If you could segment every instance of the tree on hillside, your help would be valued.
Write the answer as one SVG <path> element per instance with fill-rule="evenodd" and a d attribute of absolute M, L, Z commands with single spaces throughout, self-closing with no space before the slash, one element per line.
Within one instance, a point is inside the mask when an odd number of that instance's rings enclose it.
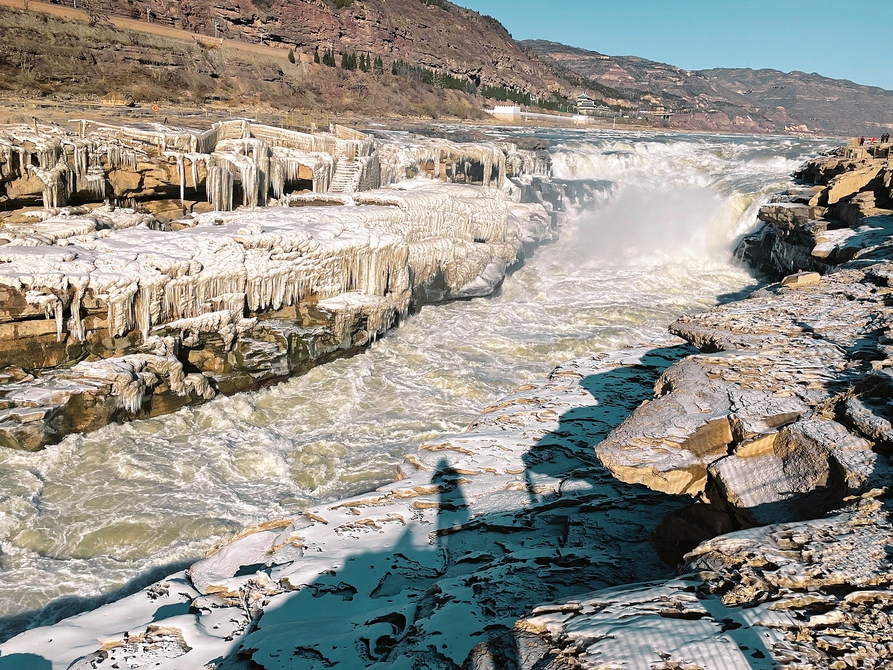
<path fill-rule="evenodd" d="M 296 61 L 293 49 L 289 49 L 288 59 L 290 63 L 295 64 Z"/>
<path fill-rule="evenodd" d="M 342 54 L 341 63 L 341 68 L 346 70 L 355 71 L 357 68 L 357 58 L 355 53 L 351 54 L 346 52 Z"/>
<path fill-rule="evenodd" d="M 318 47 L 314 47 L 314 57 L 313 59 L 315 64 L 320 64 L 320 56 Z"/>

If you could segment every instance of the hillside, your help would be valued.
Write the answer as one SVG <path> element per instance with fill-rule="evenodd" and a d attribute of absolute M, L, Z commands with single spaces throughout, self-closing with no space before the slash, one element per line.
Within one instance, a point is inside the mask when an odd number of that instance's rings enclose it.
<path fill-rule="evenodd" d="M 285 110 L 356 117 L 484 118 L 483 107 L 503 99 L 550 109 L 568 109 L 569 99 L 583 91 L 614 110 L 622 122 L 695 130 L 878 135 L 893 124 L 893 92 L 799 72 L 788 74 L 772 70 L 718 69 L 695 72 L 636 57 L 616 57 L 546 41 L 516 42 L 497 20 L 443 0 L 191 0 L 88 0 L 77 7 L 26 0 L 0 0 L 0 96 L 14 102 L 22 98 L 60 103 L 124 99 L 167 110 L 217 106 L 245 113 Z"/>
<path fill-rule="evenodd" d="M 359 115 L 480 116 L 481 96 L 555 101 L 554 92 L 569 94 L 581 83 L 564 80 L 552 67 L 525 53 L 496 20 L 441 0 L 261 0 L 241 2 L 198 0 L 176 3 L 159 0 L 92 0 L 86 12 L 67 11 L 68 18 L 47 15 L 62 7 L 32 1 L 24 12 L 18 3 L 4 1 L 0 3 L 0 89 L 23 96 L 62 99 L 119 94 L 139 102 L 164 101 L 181 104 L 242 103 L 255 99 L 273 107 L 355 113 Z M 342 70 L 342 57 L 363 56 L 382 60 L 378 73 Z M 314 62 L 330 50 L 332 68 Z M 146 35 L 145 30 L 167 31 L 168 35 Z M 391 77 L 396 64 L 402 77 Z"/>
<path fill-rule="evenodd" d="M 720 69 L 689 71 L 670 65 L 630 56 L 612 56 L 552 42 L 536 40 L 520 42 L 528 53 L 570 70 L 599 84 L 617 89 L 621 95 L 639 103 L 639 109 L 675 112 L 666 124 L 674 127 L 725 130 L 752 130 L 829 133 L 846 135 L 878 134 L 893 123 L 893 92 L 802 72 L 784 73 L 776 70 Z"/>

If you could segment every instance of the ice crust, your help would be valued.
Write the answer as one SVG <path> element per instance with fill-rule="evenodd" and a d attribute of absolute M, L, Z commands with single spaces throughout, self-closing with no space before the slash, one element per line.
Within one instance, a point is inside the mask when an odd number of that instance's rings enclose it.
<path fill-rule="evenodd" d="M 406 667 L 447 658 L 460 665 L 473 646 L 490 634 L 511 629 L 513 620 L 536 605 L 599 585 L 617 584 L 637 576 L 658 577 L 666 571 L 647 544 L 637 519 L 647 512 L 657 516 L 678 506 L 678 501 L 645 491 L 633 496 L 590 457 L 588 445 L 602 437 L 642 400 L 642 376 L 652 378 L 681 355 L 681 351 L 644 347 L 570 361 L 556 369 L 548 379 L 526 385 L 488 410 L 465 433 L 426 443 L 406 460 L 399 480 L 368 494 L 311 509 L 297 519 L 276 520 L 247 531 L 190 568 L 128 598 L 48 627 L 28 631 L 0 646 L 3 655 L 38 651 L 57 668 L 88 668 L 100 658 L 114 659 L 130 667 L 198 668 L 236 654 L 265 668 L 321 667 L 337 662 L 346 667 Z"/>

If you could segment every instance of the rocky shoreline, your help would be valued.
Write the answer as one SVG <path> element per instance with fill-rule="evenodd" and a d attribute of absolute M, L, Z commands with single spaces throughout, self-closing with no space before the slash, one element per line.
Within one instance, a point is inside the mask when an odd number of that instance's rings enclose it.
<path fill-rule="evenodd" d="M 72 433 L 95 430 L 107 424 L 163 414 L 216 397 L 275 383 L 331 360 L 356 353 L 424 304 L 489 295 L 532 247 L 553 237 L 562 206 L 561 190 L 542 177 L 547 165 L 540 155 L 503 143 L 457 143 L 392 134 L 381 139 L 335 125 L 327 132 L 300 132 L 243 121 L 221 121 L 205 131 L 154 125 L 116 127 L 82 121 L 78 132 L 42 125 L 0 127 L 0 194 L 5 205 L 19 207 L 0 226 L 0 446 L 35 451 Z M 405 182 L 420 175 L 430 179 Z"/>
<path fill-rule="evenodd" d="M 893 356 L 890 214 L 890 168 L 884 156 L 847 156 L 813 159 L 798 176 L 815 184 L 795 188 L 759 212 L 765 227 L 742 244 L 741 255 L 766 273 L 790 275 L 742 300 L 681 319 L 670 328 L 690 345 L 639 348 L 571 361 L 485 411 L 465 434 L 425 444 L 405 461 L 399 480 L 376 491 L 245 532 L 187 570 L 123 600 L 45 628 L 28 631 L 0 646 L 0 653 L 23 663 L 42 657 L 59 667 L 275 668 L 353 666 L 457 668 L 640 668 L 645 669 L 884 668 L 893 656 L 892 529 L 887 515 Z M 644 519 L 663 519 L 649 540 L 669 563 L 685 557 L 678 577 L 671 580 L 647 543 Z"/>
<path fill-rule="evenodd" d="M 678 321 L 669 329 L 701 350 L 670 367 L 658 380 L 654 399 L 635 410 L 595 451 L 618 478 L 662 491 L 698 495 L 694 506 L 666 517 L 651 539 L 665 555 L 680 554 L 679 537 L 690 540 L 692 527 L 719 534 L 686 554 L 678 579 L 609 590 L 556 606 L 542 606 L 516 625 L 515 633 L 525 650 L 523 668 L 714 668 L 887 668 L 893 661 L 891 526 L 889 516 L 891 422 L 891 273 L 893 266 L 891 168 L 886 156 L 841 151 L 809 161 L 796 175 L 803 183 L 761 209 L 763 228 L 742 243 L 740 251 L 763 271 L 778 275 L 805 268 L 817 272 L 799 272 L 748 297 Z M 479 648 L 470 667 L 487 668 L 492 655 Z"/>

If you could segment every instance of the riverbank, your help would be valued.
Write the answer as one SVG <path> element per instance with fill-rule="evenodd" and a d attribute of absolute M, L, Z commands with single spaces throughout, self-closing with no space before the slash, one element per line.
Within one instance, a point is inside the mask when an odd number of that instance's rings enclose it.
<path fill-rule="evenodd" d="M 719 532 L 749 527 L 705 542 L 686 555 L 678 579 L 609 590 L 557 606 L 544 606 L 516 625 L 511 644 L 529 650 L 519 667 L 558 668 L 571 658 L 575 667 L 592 668 L 615 662 L 630 668 L 804 668 L 882 668 L 891 664 L 893 562 L 886 548 L 893 542 L 889 513 L 891 426 L 890 276 L 893 271 L 890 166 L 885 158 L 851 160 L 841 151 L 809 161 L 797 174 L 803 183 L 760 210 L 765 226 L 741 246 L 742 253 L 766 271 L 778 274 L 805 267 L 820 271 L 792 275 L 744 299 L 677 322 L 670 329 L 702 351 L 671 366 L 657 383 L 655 399 L 635 410 L 595 451 L 617 477 L 663 491 L 697 493 L 697 503 L 666 518 L 651 537 L 657 545 L 675 542 L 694 526 Z M 494 654 L 478 648 L 469 667 L 486 669 Z"/>
<path fill-rule="evenodd" d="M 347 613 L 353 602 L 365 602 L 368 606 L 389 610 L 380 633 L 366 628 L 357 631 L 362 641 L 375 633 L 374 642 L 382 641 L 379 656 L 389 650 L 387 636 L 398 637 L 399 649 L 426 653 L 424 639 L 411 637 L 409 628 L 398 634 L 390 626 L 396 610 L 409 620 L 416 618 L 412 587 L 404 600 L 399 595 L 405 584 L 417 580 L 420 588 L 424 587 L 424 606 L 418 613 L 423 617 L 429 605 L 452 608 L 449 617 L 435 616 L 423 631 L 452 636 L 443 643 L 461 639 L 454 650 L 438 652 L 448 654 L 453 663 L 461 663 L 469 634 L 491 625 L 509 626 L 517 614 L 504 614 L 529 606 L 522 593 L 537 581 L 536 571 L 550 570 L 550 577 L 540 585 L 551 592 L 550 598 L 561 598 L 563 594 L 583 593 L 600 584 L 614 584 L 653 578 L 667 571 L 643 542 L 651 519 L 684 506 L 684 499 L 652 493 L 643 487 L 633 487 L 617 482 L 591 458 L 590 445 L 596 443 L 627 414 L 629 410 L 611 411 L 613 399 L 629 399 L 636 404 L 649 396 L 653 382 L 673 359 L 672 354 L 658 352 L 654 360 L 639 360 L 630 352 L 629 359 L 618 367 L 617 361 L 580 363 L 573 372 L 584 379 L 578 379 L 563 368 L 555 374 L 549 388 L 541 392 L 533 390 L 534 398 L 521 391 L 517 405 L 497 406 L 492 420 L 481 421 L 481 442 L 465 443 L 463 434 L 441 440 L 431 440 L 414 460 L 425 465 L 430 457 L 443 456 L 447 466 L 427 471 L 427 486 L 437 486 L 410 508 L 413 514 L 405 527 L 408 533 L 406 542 L 396 542 L 403 524 L 395 518 L 382 524 L 377 511 L 390 512 L 392 499 L 386 496 L 377 500 L 386 507 L 368 510 L 355 497 L 350 500 L 356 504 L 341 508 L 337 502 L 308 510 L 331 523 L 327 526 L 319 522 L 320 530 L 307 531 L 310 540 L 324 547 L 323 562 L 349 566 L 351 557 L 361 565 L 367 565 L 366 550 L 360 549 L 365 543 L 382 540 L 388 548 L 395 542 L 401 556 L 418 545 L 418 552 L 411 552 L 411 565 L 405 569 L 387 568 L 392 575 L 381 588 L 348 569 L 336 567 L 332 585 L 324 575 L 316 588 L 316 575 L 300 593 L 302 598 L 312 598 L 308 610 L 320 615 L 343 602 Z M 608 143 L 601 152 L 592 152 L 592 161 L 606 160 L 616 171 L 618 159 L 641 166 L 642 156 L 653 156 L 662 151 L 660 143 L 650 143 L 638 154 L 622 156 Z M 647 274 L 640 277 L 629 271 L 619 272 L 621 280 L 611 291 L 641 291 L 662 277 Z M 531 531 L 539 548 L 532 547 L 522 535 L 506 541 L 504 529 L 511 527 L 524 534 L 531 505 L 535 505 L 540 515 Z M 585 497 L 585 503 L 578 513 L 582 515 L 597 514 L 592 523 L 575 524 L 577 513 L 564 515 L 564 504 L 573 507 L 573 497 Z M 492 485 L 506 484 L 505 493 L 496 496 L 472 494 L 478 486 L 486 488 L 491 469 L 496 471 Z M 459 561 L 442 575 L 439 571 L 441 559 L 431 559 L 434 548 L 437 555 L 456 553 Z M 583 155 L 578 151 L 560 153 L 562 170 L 574 164 L 581 168 Z M 271 597 L 271 606 L 260 619 L 259 626 L 263 630 L 263 620 L 277 609 L 275 604 L 290 596 L 287 592 Z M 471 597 L 480 598 L 471 605 L 465 596 L 454 599 L 448 595 L 454 590 L 461 595 L 463 587 L 471 589 Z M 492 602 L 486 600 L 487 592 L 502 589 L 512 595 Z M 592 406 L 591 395 L 599 393 L 599 380 L 604 380 L 608 394 L 599 397 L 599 405 Z M 688 146 L 671 147 L 689 165 L 691 158 Z M 504 482 L 502 464 L 494 457 L 493 449 L 510 461 L 505 470 L 509 476 Z M 401 566 L 403 560 L 386 552 L 379 562 L 396 559 L 386 564 Z M 637 557 L 632 560 L 616 559 L 619 551 L 635 551 Z M 488 510 L 507 513 L 510 522 L 487 516 Z M 514 566 L 531 572 L 529 577 L 513 578 Z M 603 299 L 603 314 L 617 307 L 612 299 Z M 355 532 L 346 524 L 355 519 L 361 521 L 355 529 L 367 528 L 369 533 Z M 565 377 L 583 389 L 553 383 Z M 529 474 L 508 472 L 522 464 L 528 466 Z M 665 510 L 658 514 L 643 511 L 639 504 Z M 517 438 L 520 448 L 511 455 L 506 451 Z M 617 259 L 623 246 L 604 251 Z M 133 621 L 133 638 L 145 632 L 145 627 L 138 631 L 138 623 Z M 228 555 L 240 554 L 247 539 L 236 542 L 239 548 Z M 598 435 L 588 436 L 584 433 L 589 425 L 597 429 Z M 480 638 L 497 637 L 498 629 L 493 628 Z M 663 237 L 655 243 L 665 251 L 668 240 Z M 208 616 L 223 615 L 215 603 Z M 611 209 L 608 219 L 616 224 L 617 209 Z M 454 635 L 443 631 L 441 624 L 450 623 Z M 669 222 L 660 218 L 656 222 L 666 231 Z M 381 525 L 382 535 L 372 522 L 365 522 L 367 516 Z M 525 567 L 517 562 L 526 556 L 532 561 Z M 627 224 L 624 230 L 628 240 L 634 233 Z M 639 184 L 638 172 L 632 172 L 628 177 Z M 158 607 L 178 604 L 167 598 Z M 474 585 L 487 583 L 487 587 L 476 592 Z M 312 650 L 302 652 L 302 658 L 314 656 Z M 469 609 L 481 612 L 484 619 L 469 613 Z M 678 180 L 679 174 L 672 171 L 667 177 Z M 580 568 L 580 581 L 575 578 L 575 566 Z M 467 626 L 460 632 L 454 631 L 454 625 Z M 90 628 L 87 619 L 80 619 L 86 630 Z M 609 241 L 599 234 L 598 240 L 604 245 Z M 168 623 L 179 625 L 180 621 L 173 617 Z M 475 484 L 465 483 L 464 478 L 475 479 Z M 565 253 L 562 265 L 567 266 L 569 259 Z M 349 645 L 345 644 L 338 653 L 345 653 Z M 371 555 L 368 560 L 378 565 L 375 556 Z M 712 207 L 703 214 L 709 220 Z M 405 474 L 416 469 L 410 463 Z M 664 349 L 666 344 L 645 349 Z M 338 528 L 334 536 L 328 531 L 333 527 Z M 196 616 L 185 613 L 184 621 Z M 510 553 L 504 553 L 503 544 L 510 548 Z M 537 429 L 541 427 L 547 430 L 544 436 Z M 439 515 L 431 511 L 444 507 Z M 515 427 L 521 432 L 519 436 L 512 432 Z M 303 528 L 294 530 L 303 537 Z M 531 599 L 542 598 L 538 591 Z M 241 584 L 246 574 L 235 580 Z M 686 198 L 691 201 L 693 194 L 689 191 Z M 569 453 L 580 461 L 569 460 Z M 595 566 L 588 573 L 585 565 Z M 215 583 L 220 577 L 211 573 Z M 378 615 L 360 622 L 373 621 Z M 681 221 L 691 222 L 690 218 L 682 217 Z M 582 238 L 574 238 L 578 247 Z M 217 568 L 208 563 L 212 573 Z M 176 609 L 166 609 L 173 616 Z M 545 308 L 538 302 L 537 311 Z M 439 457 L 432 465 L 440 465 Z M 351 587 L 358 591 L 351 596 Z M 444 667 L 453 667 L 444 660 Z M 628 197 L 638 197 L 635 191 Z M 309 639 L 310 648 L 316 643 Z M 524 441 L 533 438 L 534 444 Z"/>

